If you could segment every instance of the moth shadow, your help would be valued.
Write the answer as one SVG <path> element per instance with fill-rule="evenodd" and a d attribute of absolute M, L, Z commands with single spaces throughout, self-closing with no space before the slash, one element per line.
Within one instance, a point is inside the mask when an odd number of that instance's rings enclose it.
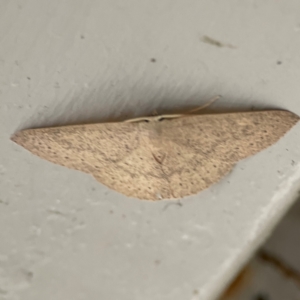
<path fill-rule="evenodd" d="M 210 99 L 217 95 L 215 92 L 209 91 L 185 95 L 184 91 L 178 92 L 171 87 L 167 88 L 167 92 L 160 94 L 156 87 L 147 87 L 141 87 L 133 94 L 128 94 L 124 98 L 111 96 L 106 98 L 101 92 L 95 91 L 91 92 L 90 95 L 83 98 L 81 95 L 76 96 L 69 100 L 60 102 L 52 106 L 48 104 L 47 109 L 40 108 L 33 112 L 31 117 L 20 126 L 19 130 L 47 127 L 55 127 L 69 125 L 90 124 L 112 122 L 121 122 L 132 118 L 169 114 L 188 114 L 193 110 L 198 108 L 208 103 Z M 266 108 L 266 105 L 257 101 L 251 101 L 251 106 L 248 99 L 236 99 L 233 97 L 221 97 L 221 98 L 208 107 L 198 110 L 192 114 L 214 114 L 274 109 L 279 108 Z"/>

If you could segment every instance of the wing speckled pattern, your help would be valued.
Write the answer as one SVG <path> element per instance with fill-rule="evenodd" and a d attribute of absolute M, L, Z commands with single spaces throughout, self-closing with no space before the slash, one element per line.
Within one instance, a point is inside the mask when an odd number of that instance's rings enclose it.
<path fill-rule="evenodd" d="M 299 117 L 287 111 L 270 111 L 199 115 L 189 115 L 179 118 L 160 120 L 156 117 L 146 119 L 151 122 L 125 122 L 67 126 L 48 128 L 30 129 L 18 132 L 11 139 L 36 155 L 53 163 L 91 174 L 100 182 L 112 189 L 131 197 L 148 200 L 154 200 L 180 198 L 200 192 L 218 181 L 228 173 L 238 161 L 254 154 L 270 146 L 276 142 L 293 126 L 298 122 Z"/>

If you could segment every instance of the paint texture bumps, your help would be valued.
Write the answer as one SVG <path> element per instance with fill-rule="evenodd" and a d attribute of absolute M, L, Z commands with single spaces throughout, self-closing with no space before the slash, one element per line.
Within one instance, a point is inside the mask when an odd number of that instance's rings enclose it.
<path fill-rule="evenodd" d="M 147 121 L 131 122 L 105 123 L 33 129 L 18 132 L 11 139 L 36 155 L 53 163 L 93 175 L 97 180 L 108 187 L 128 196 L 142 199 L 153 200 L 180 198 L 200 192 L 218 181 L 230 171 L 239 160 L 255 154 L 278 141 L 290 128 L 298 122 L 299 117 L 288 111 L 268 111 L 186 116 L 172 119 L 147 118 Z"/>

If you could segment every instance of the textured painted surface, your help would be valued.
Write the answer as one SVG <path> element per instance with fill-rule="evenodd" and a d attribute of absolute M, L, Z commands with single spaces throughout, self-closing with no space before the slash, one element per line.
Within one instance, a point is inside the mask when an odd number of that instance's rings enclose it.
<path fill-rule="evenodd" d="M 300 179 L 300 126 L 296 126 L 275 145 L 255 156 L 243 161 L 221 182 L 200 194 L 186 199 L 183 205 L 170 205 L 163 201 L 156 203 L 143 202 L 121 196 L 105 187 L 100 187 L 92 177 L 49 163 L 30 154 L 10 141 L 10 136 L 20 129 L 45 126 L 117 120 L 149 114 L 155 110 L 159 113 L 173 112 L 185 107 L 197 107 L 213 96 L 221 94 L 223 98 L 213 107 L 230 109 L 269 108 L 285 109 L 300 115 L 299 99 L 300 95 L 300 28 L 299 21 L 300 9 L 298 1 L 206 1 L 154 1 L 38 0 L 24 1 L 1 0 L 0 5 L 0 155 L 0 299 L 46 299 L 106 299 L 181 300 L 212 299 L 222 288 L 292 201 Z M 209 42 L 204 36 L 221 43 L 222 47 Z"/>

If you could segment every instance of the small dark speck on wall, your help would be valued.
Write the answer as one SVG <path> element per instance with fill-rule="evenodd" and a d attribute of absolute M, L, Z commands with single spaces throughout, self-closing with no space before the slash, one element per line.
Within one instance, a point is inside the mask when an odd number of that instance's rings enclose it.
<path fill-rule="evenodd" d="M 281 61 L 277 61 L 277 65 L 281 65 L 283 63 Z"/>
<path fill-rule="evenodd" d="M 150 61 L 154 63 L 156 62 L 156 59 L 155 58 L 151 58 L 151 60 Z"/>
<path fill-rule="evenodd" d="M 263 293 L 260 293 L 256 294 L 253 298 L 253 300 L 271 300 L 270 298 L 267 294 Z"/>

